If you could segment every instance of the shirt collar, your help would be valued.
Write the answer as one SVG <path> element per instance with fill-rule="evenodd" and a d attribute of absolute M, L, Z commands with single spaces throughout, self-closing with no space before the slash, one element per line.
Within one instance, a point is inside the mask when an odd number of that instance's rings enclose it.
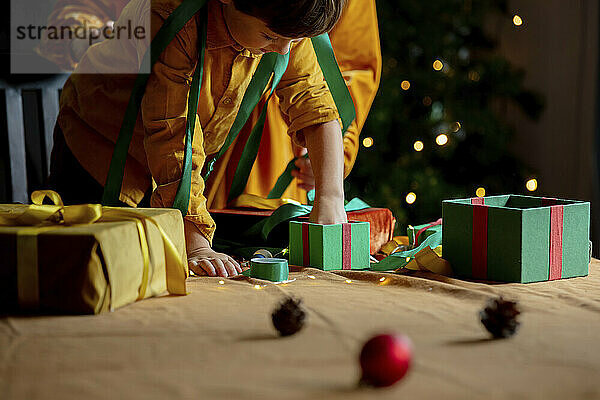
<path fill-rule="evenodd" d="M 224 17 L 222 3 L 217 0 L 212 0 L 208 2 L 207 50 L 210 50 L 231 47 L 243 56 L 254 58 L 259 57 L 238 44 L 231 35 L 228 28 Z"/>

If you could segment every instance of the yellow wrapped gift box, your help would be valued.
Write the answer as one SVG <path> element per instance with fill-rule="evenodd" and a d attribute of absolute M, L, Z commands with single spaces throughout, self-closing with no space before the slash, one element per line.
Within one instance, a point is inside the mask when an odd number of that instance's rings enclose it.
<path fill-rule="evenodd" d="M 185 281 L 188 275 L 183 220 L 179 209 L 143 209 L 104 207 L 94 204 L 63 206 L 59 195 L 50 191 L 39 191 L 32 194 L 33 205 L 0 205 L 0 310 L 10 312 L 20 310 L 54 313 L 77 313 L 94 314 L 118 308 L 136 301 L 168 292 L 177 295 L 186 295 Z M 56 205 L 41 205 L 45 198 L 50 198 Z"/>

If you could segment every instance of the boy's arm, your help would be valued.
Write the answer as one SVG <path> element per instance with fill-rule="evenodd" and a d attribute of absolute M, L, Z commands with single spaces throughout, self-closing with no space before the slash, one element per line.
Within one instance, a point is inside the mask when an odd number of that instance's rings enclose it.
<path fill-rule="evenodd" d="M 343 181 L 344 167 L 343 144 L 340 126 L 337 120 L 311 126 L 302 131 L 305 139 L 314 174 L 316 190 L 314 207 L 310 217 L 312 222 L 323 224 L 331 224 L 347 222 L 347 218 L 344 208 L 344 194 Z"/>
<path fill-rule="evenodd" d="M 281 109 L 290 123 L 288 132 L 296 144 L 307 147 L 315 178 L 316 193 L 315 204 L 311 217 L 313 221 L 321 223 L 337 223 L 346 222 L 346 216 L 343 207 L 343 174 L 344 164 L 343 141 L 338 119 L 338 112 L 319 65 L 310 39 L 304 39 L 292 46 L 288 67 L 277 89 Z"/>
<path fill-rule="evenodd" d="M 355 105 L 356 117 L 346 132 L 343 139 L 344 147 L 344 177 L 349 175 L 355 163 L 360 145 L 360 134 L 368 115 L 379 86 L 381 74 L 382 62 L 375 0 L 350 0 L 347 5 L 340 19 L 333 29 L 329 34 L 337 61 Z M 292 175 L 298 179 L 298 186 L 308 191 L 314 187 L 314 179 L 311 167 L 310 161 L 303 157 L 296 161 L 296 166 L 300 169 L 292 171 Z M 306 152 L 303 148 L 294 146 L 294 156 L 300 156 Z"/>

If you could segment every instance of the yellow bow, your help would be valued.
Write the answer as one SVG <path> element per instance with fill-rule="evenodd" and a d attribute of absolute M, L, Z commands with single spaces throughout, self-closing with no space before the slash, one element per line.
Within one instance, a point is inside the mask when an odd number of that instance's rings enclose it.
<path fill-rule="evenodd" d="M 63 225 L 88 224 L 96 222 L 102 217 L 103 213 L 102 206 L 98 204 L 89 204 L 69 206 L 65 207 L 59 194 L 53 191 L 46 190 L 44 191 L 34 191 L 31 196 L 33 205 L 11 205 L 9 209 L 0 210 L 0 225 L 5 226 L 26 226 L 55 225 L 59 224 Z M 44 198 L 48 198 L 52 201 L 53 205 L 43 205 Z"/>
<path fill-rule="evenodd" d="M 439 246 L 435 249 L 431 249 L 430 247 L 426 247 L 419 251 L 409 263 L 395 272 L 400 272 L 401 270 L 406 269 L 417 271 L 421 270 L 422 271 L 432 272 L 441 275 L 448 276 L 452 276 L 452 270 L 449 262 L 441 258 L 441 246 Z"/>
<path fill-rule="evenodd" d="M 138 300 L 143 299 L 148 285 L 148 276 L 150 260 L 146 232 L 143 222 L 149 222 L 156 226 L 162 237 L 166 259 L 167 290 L 172 294 L 183 295 L 187 294 L 185 283 L 188 274 L 187 263 L 183 262 L 174 244 L 161 227 L 153 218 L 120 208 L 110 207 L 103 207 L 98 204 L 89 204 L 65 206 L 59 194 L 53 191 L 46 190 L 33 192 L 31 196 L 33 205 L 22 205 L 0 206 L 0 226 L 25 226 L 17 234 L 19 238 L 17 246 L 18 257 L 17 274 L 19 301 L 23 307 L 34 308 L 39 304 L 39 292 L 37 268 L 37 235 L 45 231 L 56 229 L 57 225 L 76 225 L 129 220 L 135 222 L 137 226 L 144 264 L 142 279 L 138 294 Z M 43 205 L 45 198 L 49 198 L 53 205 Z"/>

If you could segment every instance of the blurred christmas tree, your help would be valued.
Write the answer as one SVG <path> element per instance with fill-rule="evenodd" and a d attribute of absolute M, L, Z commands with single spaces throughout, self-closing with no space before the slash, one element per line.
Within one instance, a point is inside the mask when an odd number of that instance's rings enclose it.
<path fill-rule="evenodd" d="M 507 23 L 518 25 L 520 21 L 509 14 L 506 0 L 405 0 L 392 2 L 382 1 L 377 3 L 383 58 L 383 73 L 380 89 L 363 132 L 363 145 L 352 173 L 347 181 L 347 197 L 359 196 L 371 204 L 391 208 L 398 221 L 398 232 L 404 232 L 407 224 L 420 224 L 439 218 L 443 199 L 474 196 L 526 192 L 525 182 L 533 175 L 525 165 L 510 154 L 509 145 L 514 130 L 501 117 L 499 110 L 509 102 L 516 104 L 529 118 L 538 119 L 543 107 L 541 97 L 523 87 L 524 72 L 516 69 L 505 59 L 495 52 L 497 45 L 485 31 L 484 25 L 494 18 L 501 18 Z"/>

